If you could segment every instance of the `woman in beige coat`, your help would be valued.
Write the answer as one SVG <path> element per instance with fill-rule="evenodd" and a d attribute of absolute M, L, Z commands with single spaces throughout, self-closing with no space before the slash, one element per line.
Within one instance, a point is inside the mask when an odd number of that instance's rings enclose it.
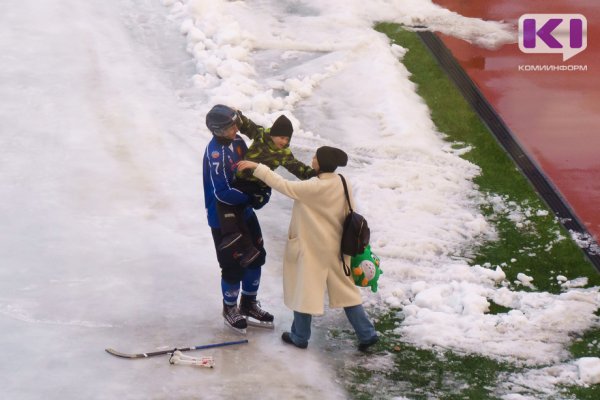
<path fill-rule="evenodd" d="M 306 348 L 311 334 L 311 323 L 312 315 L 324 314 L 325 293 L 327 289 L 330 308 L 343 308 L 359 339 L 359 350 L 364 351 L 379 339 L 362 306 L 361 295 L 352 278 L 345 275 L 340 256 L 340 247 L 343 222 L 349 211 L 341 179 L 334 171 L 339 166 L 346 166 L 348 156 L 342 150 L 324 145 L 318 149 L 312 161 L 312 168 L 318 172 L 318 177 L 303 181 L 288 181 L 264 165 L 242 160 L 238 165 L 238 169 L 254 169 L 254 176 L 263 181 L 269 186 L 294 200 L 283 265 L 284 303 L 295 312 L 291 332 L 284 332 L 281 339 L 300 348 Z M 346 263 L 351 263 L 348 256 Z"/>

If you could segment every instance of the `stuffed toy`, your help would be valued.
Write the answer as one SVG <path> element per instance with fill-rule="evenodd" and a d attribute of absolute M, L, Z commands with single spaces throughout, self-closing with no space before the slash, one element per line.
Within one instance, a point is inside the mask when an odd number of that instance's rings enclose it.
<path fill-rule="evenodd" d="M 367 245 L 364 252 L 351 258 L 351 268 L 353 277 L 356 285 L 361 287 L 365 287 L 369 286 L 373 292 L 377 292 L 377 284 L 379 277 L 383 272 L 380 268 L 380 258 L 371 252 L 370 245 Z"/>

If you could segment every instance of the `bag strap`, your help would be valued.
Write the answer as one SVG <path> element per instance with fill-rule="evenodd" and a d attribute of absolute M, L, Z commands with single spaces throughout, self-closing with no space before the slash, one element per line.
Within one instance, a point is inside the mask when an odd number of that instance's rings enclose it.
<path fill-rule="evenodd" d="M 349 206 L 350 213 L 354 212 L 353 211 L 350 200 L 346 181 L 342 174 L 338 174 L 340 177 L 343 184 L 345 195 L 346 198 Z M 350 267 L 345 263 L 343 251 L 341 247 L 341 242 L 340 244 L 340 255 L 343 265 L 344 272 L 346 276 L 350 276 L 351 274 Z M 347 228 L 346 227 L 344 223 L 343 229 Z"/>
<path fill-rule="evenodd" d="M 352 206 L 350 201 L 349 194 L 346 181 L 342 174 L 338 174 L 340 177 L 342 181 L 344 189 L 345 195 L 347 201 L 349 206 L 350 212 L 353 212 Z"/>

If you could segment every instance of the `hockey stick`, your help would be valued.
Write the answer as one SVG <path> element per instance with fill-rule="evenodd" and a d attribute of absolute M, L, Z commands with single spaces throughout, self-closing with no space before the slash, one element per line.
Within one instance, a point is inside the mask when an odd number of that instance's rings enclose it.
<path fill-rule="evenodd" d="M 244 340 L 227 342 L 213 344 L 194 346 L 183 348 L 176 348 L 168 350 L 159 351 L 146 353 L 141 353 L 129 354 L 120 352 L 111 348 L 104 349 L 105 351 L 112 355 L 123 358 L 131 359 L 144 358 L 168 354 L 172 354 L 174 352 L 178 350 L 182 352 L 187 351 L 205 349 L 233 345 L 249 343 L 247 339 Z"/>

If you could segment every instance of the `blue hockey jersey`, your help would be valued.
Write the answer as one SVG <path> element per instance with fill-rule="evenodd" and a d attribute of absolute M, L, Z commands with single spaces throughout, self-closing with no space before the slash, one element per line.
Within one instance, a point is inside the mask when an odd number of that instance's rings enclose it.
<path fill-rule="evenodd" d="M 205 204 L 207 215 L 209 225 L 213 228 L 219 228 L 220 226 L 216 209 L 216 201 L 231 205 L 240 205 L 249 203 L 249 196 L 239 190 L 234 188 L 233 184 L 235 177 L 235 167 L 237 163 L 243 159 L 247 150 L 247 146 L 242 138 L 237 134 L 236 137 L 229 145 L 220 143 L 214 136 L 206 148 L 203 160 L 203 180 Z M 246 207 L 244 214 L 245 219 L 249 218 L 254 212 L 251 207 Z"/>

